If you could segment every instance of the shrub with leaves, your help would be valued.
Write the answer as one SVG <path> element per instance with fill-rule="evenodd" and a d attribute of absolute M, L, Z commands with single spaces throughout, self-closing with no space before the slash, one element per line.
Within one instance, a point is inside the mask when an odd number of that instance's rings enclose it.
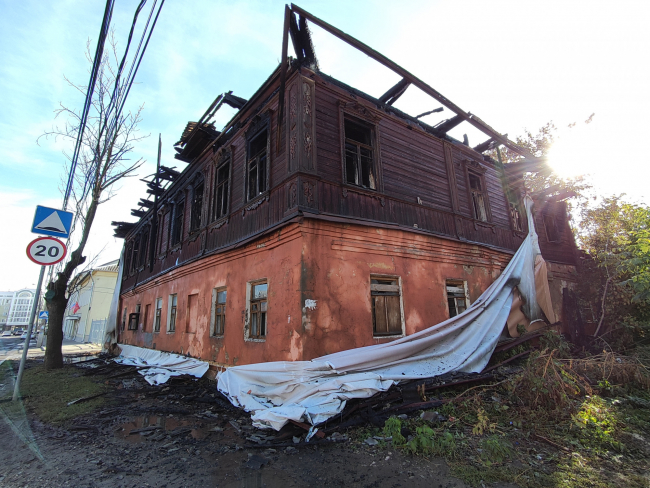
<path fill-rule="evenodd" d="M 398 418 L 393 416 L 386 420 L 384 425 L 383 432 L 386 437 L 392 437 L 392 442 L 394 446 L 401 446 L 405 444 L 406 440 L 401 433 L 402 426 L 401 422 Z"/>
<path fill-rule="evenodd" d="M 501 438 L 497 435 L 492 435 L 481 440 L 479 444 L 481 451 L 480 457 L 484 463 L 489 465 L 493 463 L 502 463 L 512 456 L 513 450 L 511 443 L 505 439 Z"/>
<path fill-rule="evenodd" d="M 622 450 L 622 445 L 614 437 L 616 428 L 617 420 L 610 406 L 601 398 L 597 396 L 593 396 L 586 399 L 577 413 L 572 416 L 574 423 L 579 429 L 579 437 L 582 443 L 590 447 L 601 448 L 606 448 L 611 447 L 619 451 Z"/>

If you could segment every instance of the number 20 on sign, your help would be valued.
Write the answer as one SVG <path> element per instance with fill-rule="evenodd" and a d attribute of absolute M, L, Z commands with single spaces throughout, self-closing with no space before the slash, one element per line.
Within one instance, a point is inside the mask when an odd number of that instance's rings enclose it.
<path fill-rule="evenodd" d="M 56 238 L 50 237 L 43 237 L 33 240 L 27 247 L 27 255 L 29 259 L 38 264 L 46 266 L 55 264 L 63 260 L 67 252 L 65 244 Z"/>

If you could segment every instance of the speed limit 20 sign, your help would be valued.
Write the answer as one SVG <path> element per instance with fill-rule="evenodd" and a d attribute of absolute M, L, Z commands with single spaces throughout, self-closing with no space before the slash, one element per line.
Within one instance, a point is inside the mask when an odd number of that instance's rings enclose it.
<path fill-rule="evenodd" d="M 33 240 L 27 247 L 27 255 L 29 259 L 38 264 L 46 266 L 56 264 L 64 259 L 67 251 L 65 244 L 56 238 L 50 237 L 43 237 Z"/>

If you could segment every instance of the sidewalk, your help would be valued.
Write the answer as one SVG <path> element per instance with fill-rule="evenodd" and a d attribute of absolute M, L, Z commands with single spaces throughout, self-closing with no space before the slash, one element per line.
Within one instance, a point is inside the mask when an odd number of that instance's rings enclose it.
<path fill-rule="evenodd" d="M 63 356 L 72 356 L 88 354 L 99 354 L 101 351 L 101 345 L 89 343 L 79 343 L 68 339 L 64 339 L 62 345 L 62 350 Z M 39 347 L 35 347 L 33 340 L 29 348 L 27 358 L 30 359 L 42 358 L 45 354 L 45 346 Z M 15 360 L 20 360 L 22 353 L 22 348 L 5 351 L 0 351 L 0 359 Z"/>

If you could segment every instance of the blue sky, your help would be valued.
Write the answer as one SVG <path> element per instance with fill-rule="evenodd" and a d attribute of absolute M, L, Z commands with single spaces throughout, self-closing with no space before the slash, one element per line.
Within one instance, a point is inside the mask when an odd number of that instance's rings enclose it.
<path fill-rule="evenodd" d="M 647 183 L 649 160 L 644 144 L 650 129 L 648 121 L 650 74 L 646 60 L 650 47 L 650 31 L 646 27 L 650 6 L 647 2 L 459 1 L 303 1 L 298 5 L 375 48 L 433 86 L 465 110 L 475 113 L 497 130 L 514 138 L 526 128 L 534 130 L 552 119 L 560 129 L 560 142 L 554 155 L 559 169 L 592 173 L 597 195 L 627 192 L 632 200 L 648 202 Z M 70 147 L 62 141 L 35 139 L 55 124 L 54 111 L 60 103 L 80 108 L 84 98 L 65 83 L 64 75 L 76 83 L 87 83 L 88 65 L 83 54 L 88 38 L 94 48 L 104 9 L 104 1 L 58 0 L 49 2 L 0 0 L 0 91 L 3 103 L 0 113 L 0 203 L 8 232 L 0 247 L 6 259 L 0 269 L 0 289 L 16 289 L 36 282 L 38 267 L 26 259 L 24 248 L 34 236 L 28 231 L 36 204 L 60 207 L 64 160 L 61 151 Z M 153 172 L 158 132 L 163 136 L 163 164 L 183 168 L 183 164 L 173 159 L 173 146 L 188 121 L 198 119 L 217 95 L 228 90 L 247 99 L 277 66 L 280 58 L 284 2 L 274 1 L 206 1 L 183 2 L 167 0 L 130 96 L 132 106 L 144 104 L 141 132 L 152 135 L 137 145 L 132 157 L 147 159 L 140 176 Z M 313 26 L 315 49 L 322 70 L 377 97 L 398 80 L 396 75 Z M 111 220 L 132 220 L 129 211 L 146 191 L 136 178 L 122 184 L 115 197 L 101 208 L 89 246 L 90 254 L 100 253 L 99 263 L 117 258 L 123 241 L 112 238 Z M 116 0 L 113 22 L 118 40 L 123 47 L 137 1 Z M 396 105 L 414 115 L 435 108 L 437 104 L 411 87 Z M 453 135 L 460 138 L 465 131 L 474 145 L 486 137 L 462 126 Z M 232 113 L 224 109 L 216 124 L 225 124 Z M 431 123 L 451 115 L 447 111 L 424 120 Z M 581 123 L 595 112 L 593 124 Z M 573 130 L 566 129 L 571 122 L 579 122 Z"/>

